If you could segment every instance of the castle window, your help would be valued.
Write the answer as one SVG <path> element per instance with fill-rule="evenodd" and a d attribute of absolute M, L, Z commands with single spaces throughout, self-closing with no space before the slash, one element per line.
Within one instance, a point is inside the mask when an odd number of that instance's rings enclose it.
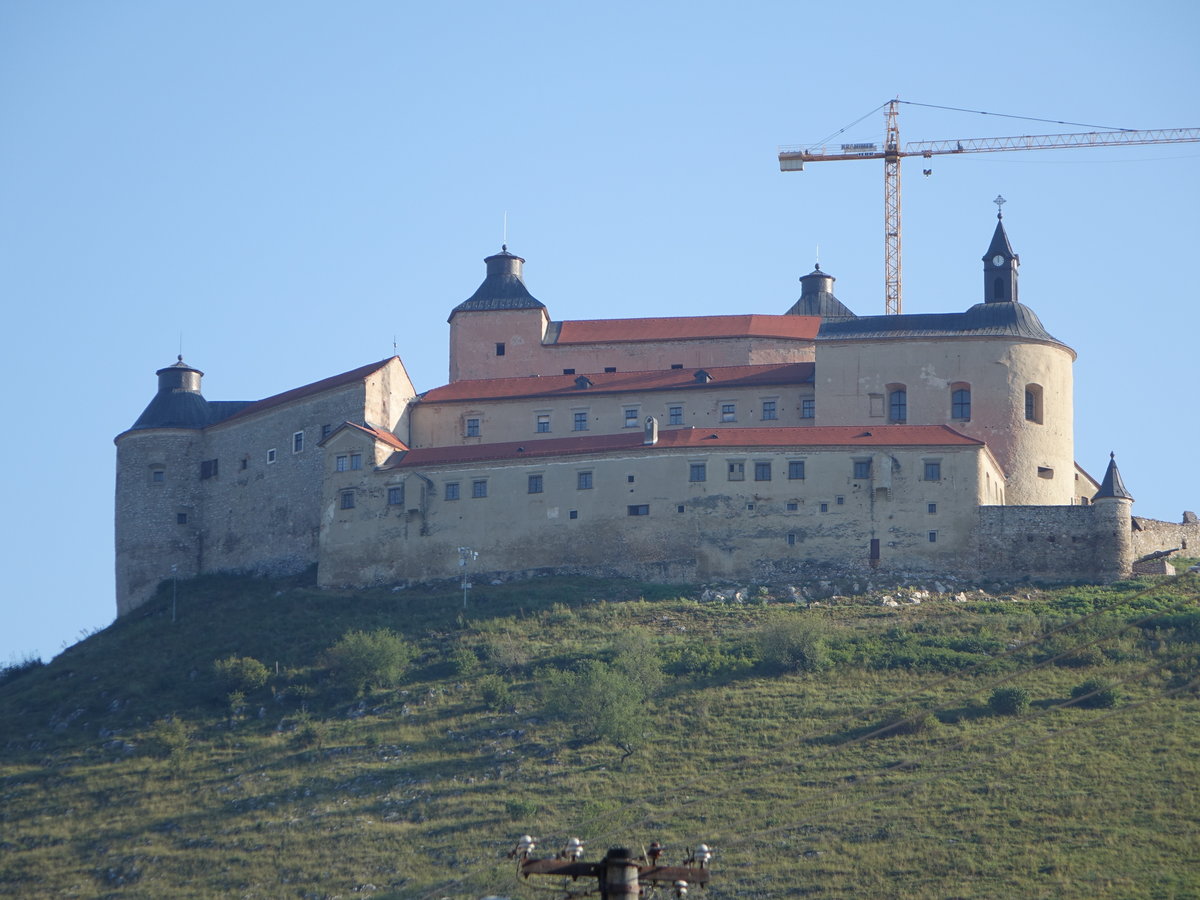
<path fill-rule="evenodd" d="M 1035 384 L 1028 384 L 1025 389 L 1024 396 L 1024 416 L 1026 420 L 1041 424 L 1043 420 L 1043 397 L 1042 386 Z"/>
<path fill-rule="evenodd" d="M 202 461 L 200 467 L 200 479 L 204 480 L 218 476 L 218 460 L 216 459 Z"/>
<path fill-rule="evenodd" d="M 549 433 L 551 430 L 551 419 L 549 414 L 538 414 L 536 417 L 536 433 Z"/>
<path fill-rule="evenodd" d="M 869 479 L 871 476 L 871 459 L 853 460 L 853 477 L 857 479 Z"/>
<path fill-rule="evenodd" d="M 683 369 L 683 363 L 675 363 L 670 366 L 671 370 Z"/>
<path fill-rule="evenodd" d="M 449 482 L 444 485 L 443 494 L 445 501 L 456 501 L 460 499 L 460 484 L 457 482 Z"/>
<path fill-rule="evenodd" d="M 395 506 L 404 505 L 404 485 L 390 486 L 387 490 L 387 499 L 388 505 Z"/>
<path fill-rule="evenodd" d="M 340 508 L 344 510 L 355 508 L 355 493 L 351 490 L 341 492 L 340 497 Z"/>
<path fill-rule="evenodd" d="M 497 357 L 504 356 L 506 352 L 506 348 L 505 343 L 501 342 L 497 342 L 495 345 L 495 354 Z"/>
<path fill-rule="evenodd" d="M 799 507 L 799 503 L 795 501 L 791 501 L 786 503 L 786 507 L 787 511 L 797 511 Z"/>
<path fill-rule="evenodd" d="M 721 412 L 721 422 L 732 422 L 736 421 L 736 404 L 732 403 L 723 403 L 720 408 Z"/>
<path fill-rule="evenodd" d="M 593 486 L 593 473 L 590 471 L 582 471 L 577 473 L 577 490 L 590 490 Z"/>
<path fill-rule="evenodd" d="M 272 448 L 267 451 L 267 464 L 273 464 L 276 460 L 277 456 L 277 452 L 275 448 Z"/>
<path fill-rule="evenodd" d="M 764 400 L 762 404 L 761 420 L 773 420 L 777 419 L 776 402 L 775 400 Z"/>
<path fill-rule="evenodd" d="M 928 481 L 941 481 L 941 475 L 940 461 L 934 460 L 926 460 L 924 463 L 924 476 L 923 480 Z"/>
<path fill-rule="evenodd" d="M 681 514 L 685 512 L 685 505 L 681 504 L 677 506 L 677 513 L 681 513 Z"/>
<path fill-rule="evenodd" d="M 1053 479 L 1054 475 L 1054 471 L 1052 467 L 1037 466 L 1037 477 L 1045 479 Z"/>
<path fill-rule="evenodd" d="M 689 482 L 706 482 L 706 463 L 691 463 L 689 471 Z"/>
<path fill-rule="evenodd" d="M 150 469 L 150 479 L 151 483 L 160 484 L 165 483 L 165 469 L 160 467 Z"/>
<path fill-rule="evenodd" d="M 796 543 L 796 533 L 787 533 L 786 537 L 786 541 L 788 546 L 794 546 Z"/>
<path fill-rule="evenodd" d="M 332 424 L 324 424 L 321 428 L 321 434 L 322 440 L 330 435 L 332 431 Z"/>
<path fill-rule="evenodd" d="M 584 431 L 588 430 L 588 413 L 585 411 L 581 411 L 573 413 L 573 431 Z"/>
<path fill-rule="evenodd" d="M 836 505 L 841 506 L 845 504 L 845 499 L 843 495 L 838 495 L 835 499 Z"/>
<path fill-rule="evenodd" d="M 186 525 L 188 522 L 188 515 L 185 511 L 177 514 L 176 519 L 177 524 L 182 525 Z"/>
<path fill-rule="evenodd" d="M 1002 277 L 996 277 L 993 282 L 993 301 L 1001 301 L 1006 299 L 1005 296 L 1004 283 Z"/>
<path fill-rule="evenodd" d="M 293 434 L 293 453 L 299 453 L 303 451 L 304 447 L 304 431 L 298 431 Z"/>
<path fill-rule="evenodd" d="M 889 410 L 888 417 L 891 422 L 896 423 L 905 423 L 907 420 L 907 392 L 905 387 L 901 386 L 890 390 L 888 396 Z"/>
<path fill-rule="evenodd" d="M 736 461 L 731 461 L 728 463 L 727 476 L 727 480 L 732 481 L 742 481 L 745 477 L 745 467 L 744 462 Z"/>
<path fill-rule="evenodd" d="M 638 408 L 624 408 L 624 427 L 629 428 L 640 427 L 639 416 L 639 412 Z"/>
<path fill-rule="evenodd" d="M 827 513 L 829 510 L 829 504 L 826 502 L 822 502 L 820 505 L 820 513 Z"/>
<path fill-rule="evenodd" d="M 971 391 L 969 385 L 962 384 L 960 385 L 952 385 L 952 401 L 951 418 L 958 420 L 969 420 L 971 416 Z"/>
<path fill-rule="evenodd" d="M 563 375 L 572 375 L 576 374 L 576 368 L 563 368 Z"/>
<path fill-rule="evenodd" d="M 248 457 L 243 457 L 240 462 L 239 468 L 244 471 L 248 469 L 249 461 Z"/>
<path fill-rule="evenodd" d="M 759 461 L 754 463 L 754 481 L 768 481 L 772 480 L 772 467 L 770 461 Z"/>
<path fill-rule="evenodd" d="M 627 514 L 630 516 L 649 516 L 649 504 L 641 504 L 639 505 L 629 505 L 627 508 Z"/>
<path fill-rule="evenodd" d="M 605 373 L 616 373 L 618 368 L 614 367 L 605 367 L 604 370 Z"/>
<path fill-rule="evenodd" d="M 668 407 L 668 424 L 673 425 L 683 425 L 683 407 L 678 405 Z"/>
<path fill-rule="evenodd" d="M 928 540 L 931 544 L 937 542 L 938 532 L 936 531 L 928 531 Z"/>
<path fill-rule="evenodd" d="M 362 458 L 361 454 L 350 454 L 349 460 L 350 464 L 350 469 L 356 471 L 362 469 Z"/>
<path fill-rule="evenodd" d="M 800 417 L 803 419 L 810 418 L 814 418 L 815 414 L 815 398 L 801 398 Z"/>
<path fill-rule="evenodd" d="M 539 493 L 543 493 L 543 475 L 539 474 L 533 474 L 528 476 L 527 492 L 531 494 Z"/>
<path fill-rule="evenodd" d="M 349 468 L 349 459 L 348 455 L 338 455 L 335 460 L 335 471 L 340 472 L 347 471 Z M 272 455 L 275 451 L 269 451 L 268 462 L 272 462 L 273 459 Z"/>
<path fill-rule="evenodd" d="M 486 498 L 488 494 L 488 485 L 486 479 L 479 479 L 472 482 L 472 498 L 477 499 Z"/>
<path fill-rule="evenodd" d="M 933 515 L 937 513 L 937 503 L 930 503 L 926 505 L 928 514 Z"/>
<path fill-rule="evenodd" d="M 573 520 L 578 518 L 578 510 L 569 510 L 569 519 Z"/>
<path fill-rule="evenodd" d="M 627 483 L 634 483 L 635 481 L 635 475 L 631 474 L 630 474 L 628 475 L 627 476 Z"/>
<path fill-rule="evenodd" d="M 465 425 L 465 433 L 467 437 L 478 437 L 481 433 L 481 426 L 479 418 L 467 418 Z"/>
<path fill-rule="evenodd" d="M 788 463 L 788 480 L 803 480 L 805 477 L 805 461 L 801 460 L 790 460 Z"/>

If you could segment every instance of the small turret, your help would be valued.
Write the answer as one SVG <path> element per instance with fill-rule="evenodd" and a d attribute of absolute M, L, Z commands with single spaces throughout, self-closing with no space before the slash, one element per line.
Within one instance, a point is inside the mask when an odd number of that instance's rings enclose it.
<path fill-rule="evenodd" d="M 522 270 L 524 259 L 509 252 L 503 244 L 501 252 L 485 258 L 486 277 L 474 294 L 452 310 L 451 319 L 459 312 L 531 309 L 545 309 L 544 305 L 530 294 L 523 281 Z"/>
<path fill-rule="evenodd" d="M 822 271 L 818 262 L 812 272 L 800 278 L 802 289 L 801 296 L 786 314 L 793 315 L 818 316 L 824 319 L 839 319 L 856 318 L 855 314 L 833 295 L 833 283 L 836 279 L 827 273 Z"/>
<path fill-rule="evenodd" d="M 1115 461 L 1115 452 L 1111 452 L 1110 460 L 1099 490 L 1093 497 L 1093 501 L 1104 499 L 1115 499 L 1133 501 L 1133 497 L 1127 490 Z"/>
<path fill-rule="evenodd" d="M 1018 287 L 1017 270 L 1019 266 L 1019 256 L 1013 252 L 1003 225 L 1002 212 L 998 210 L 996 227 L 990 244 L 983 258 L 984 268 L 984 302 L 991 303 L 1018 303 Z M 996 202 L 999 208 L 1005 200 L 1001 197 L 997 197 Z"/>
<path fill-rule="evenodd" d="M 158 370 L 158 392 L 133 425 L 130 430 L 157 428 L 202 428 L 209 423 L 210 415 L 209 405 L 201 393 L 201 380 L 204 373 L 186 364 L 180 354 L 176 363 Z"/>

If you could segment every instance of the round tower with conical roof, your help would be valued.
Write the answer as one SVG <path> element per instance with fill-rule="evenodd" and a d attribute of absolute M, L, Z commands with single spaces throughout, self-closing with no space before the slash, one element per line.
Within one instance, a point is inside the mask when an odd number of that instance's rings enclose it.
<path fill-rule="evenodd" d="M 122 615 L 150 599 L 160 582 L 175 575 L 186 578 L 198 574 L 199 558 L 200 493 L 202 430 L 210 418 L 209 406 L 201 392 L 202 371 L 187 365 L 180 355 L 175 363 L 157 370 L 158 391 L 132 426 L 116 437 L 117 463 L 115 522 L 115 568 L 118 615 Z"/>

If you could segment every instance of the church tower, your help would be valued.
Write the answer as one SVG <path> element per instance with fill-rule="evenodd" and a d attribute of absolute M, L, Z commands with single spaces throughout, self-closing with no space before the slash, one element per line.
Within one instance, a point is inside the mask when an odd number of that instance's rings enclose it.
<path fill-rule="evenodd" d="M 998 209 L 997 217 L 998 221 L 990 244 L 983 258 L 984 268 L 984 299 L 985 303 L 1018 302 L 1018 278 L 1019 256 L 1013 252 L 1003 225 L 1002 210 Z M 995 202 L 999 208 L 1003 205 L 1004 199 L 998 196 Z"/>

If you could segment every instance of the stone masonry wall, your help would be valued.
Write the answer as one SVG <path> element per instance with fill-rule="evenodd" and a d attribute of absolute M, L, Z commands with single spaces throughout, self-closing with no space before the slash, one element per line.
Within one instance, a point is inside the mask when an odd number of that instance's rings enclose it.
<path fill-rule="evenodd" d="M 1135 517 L 1132 534 L 1133 552 L 1136 559 L 1151 553 L 1180 548 L 1180 556 L 1195 557 L 1200 556 L 1200 523 L 1173 523 L 1139 517 Z"/>
<path fill-rule="evenodd" d="M 1058 582 L 1114 579 L 1128 574 L 1131 561 L 1122 558 L 1128 556 L 1128 541 L 1121 535 L 1122 523 L 1112 508 L 1103 504 L 1088 506 L 983 506 L 978 509 L 978 564 L 980 576 L 1010 579 L 1016 573 L 1021 573 L 1036 581 Z M 1127 535 L 1129 524 L 1126 515 L 1123 527 Z"/>

